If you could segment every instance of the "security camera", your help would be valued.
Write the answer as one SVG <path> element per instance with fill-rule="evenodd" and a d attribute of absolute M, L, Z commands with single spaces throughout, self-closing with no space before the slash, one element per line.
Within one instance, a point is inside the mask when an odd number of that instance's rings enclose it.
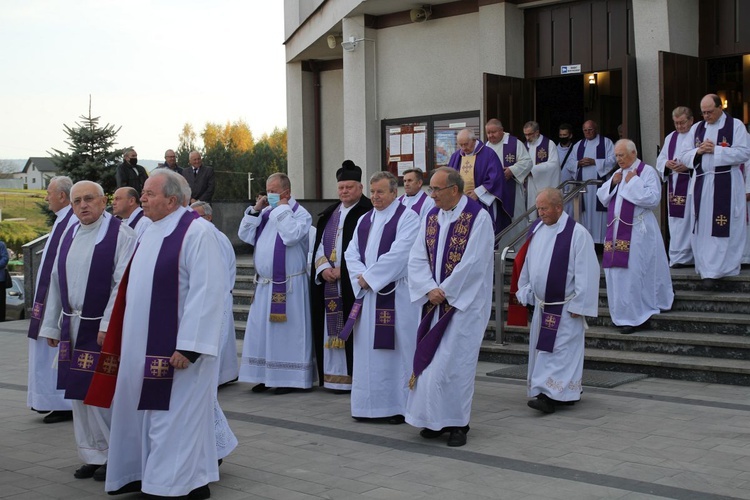
<path fill-rule="evenodd" d="M 431 17 L 431 6 L 426 5 L 422 7 L 410 10 L 410 14 L 411 22 L 416 23 L 420 23 L 425 21 Z"/>

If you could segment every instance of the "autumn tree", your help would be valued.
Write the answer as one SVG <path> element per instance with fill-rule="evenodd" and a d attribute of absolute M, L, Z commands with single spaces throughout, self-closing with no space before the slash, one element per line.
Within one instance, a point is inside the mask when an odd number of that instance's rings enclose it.
<path fill-rule="evenodd" d="M 197 135 L 190 123 L 185 123 L 181 132 L 178 137 L 178 147 L 175 151 L 178 165 L 184 168 L 189 166 L 189 153 L 198 150 L 196 143 Z"/>
<path fill-rule="evenodd" d="M 116 166 L 120 161 L 124 150 L 115 148 L 117 134 L 121 128 L 110 124 L 99 126 L 100 117 L 91 117 L 91 105 L 87 116 L 81 115 L 73 128 L 64 124 L 64 130 L 69 139 L 64 142 L 70 147 L 68 152 L 52 149 L 53 153 L 49 153 L 62 175 L 67 175 L 75 182 L 82 180 L 88 180 L 99 183 L 106 193 L 113 193 L 116 187 L 115 174 Z"/>

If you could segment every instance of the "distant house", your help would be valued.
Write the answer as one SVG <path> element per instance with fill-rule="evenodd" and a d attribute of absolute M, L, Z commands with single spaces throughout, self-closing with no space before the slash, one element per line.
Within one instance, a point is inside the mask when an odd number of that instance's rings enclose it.
<path fill-rule="evenodd" d="M 58 168 L 50 157 L 30 157 L 27 161 L 22 171 L 26 181 L 27 189 L 46 189 L 48 183 L 51 178 L 57 175 Z"/>

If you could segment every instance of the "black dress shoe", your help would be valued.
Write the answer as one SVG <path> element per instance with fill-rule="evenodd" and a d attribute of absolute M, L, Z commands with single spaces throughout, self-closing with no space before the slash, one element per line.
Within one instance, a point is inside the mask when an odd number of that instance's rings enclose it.
<path fill-rule="evenodd" d="M 463 428 L 456 427 L 456 428 L 451 429 L 447 444 L 450 447 L 459 447 L 465 445 L 467 441 L 466 434 Z"/>
<path fill-rule="evenodd" d="M 52 411 L 43 418 L 43 422 L 49 424 L 62 422 L 74 419 L 73 418 L 72 411 Z"/>
<path fill-rule="evenodd" d="M 41 414 L 47 414 L 51 412 L 48 410 L 38 410 L 32 407 L 31 406 L 31 411 Z"/>
<path fill-rule="evenodd" d="M 426 439 L 434 439 L 439 437 L 449 430 L 446 428 L 439 430 L 435 430 L 424 428 L 420 432 L 420 436 Z"/>
<path fill-rule="evenodd" d="M 352 392 L 349 390 L 337 389 L 333 389 L 329 392 L 331 392 L 334 394 L 340 395 L 345 394 L 349 394 Z"/>
<path fill-rule="evenodd" d="M 256 393 L 261 393 L 266 391 L 269 389 L 264 383 L 260 383 L 251 388 L 251 392 Z"/>
<path fill-rule="evenodd" d="M 210 498 L 211 494 L 208 485 L 204 485 L 191 491 L 187 496 L 187 500 L 202 500 Z"/>
<path fill-rule="evenodd" d="M 78 479 L 85 479 L 93 477 L 96 471 L 100 466 L 95 464 L 85 464 L 80 467 L 74 472 L 74 477 Z"/>
<path fill-rule="evenodd" d="M 218 384 L 218 388 L 222 388 L 234 383 L 238 381 L 238 377 L 235 378 L 219 385 Z"/>
<path fill-rule="evenodd" d="M 555 412 L 555 406 L 553 402 L 550 398 L 543 394 L 539 394 L 536 398 L 528 401 L 527 404 L 530 408 L 540 411 L 546 414 L 550 414 Z"/>
<path fill-rule="evenodd" d="M 388 418 L 388 423 L 392 425 L 397 425 L 405 423 L 405 417 L 402 415 L 395 415 Z"/>
<path fill-rule="evenodd" d="M 223 459 L 218 459 L 218 466 L 221 466 L 223 462 Z"/>
<path fill-rule="evenodd" d="M 128 483 L 122 487 L 117 490 L 108 492 L 109 495 L 117 495 L 129 493 L 139 492 L 141 491 L 142 483 L 140 480 Z"/>
<path fill-rule="evenodd" d="M 97 468 L 93 475 L 93 479 L 96 481 L 105 481 L 106 479 L 107 464 L 103 464 Z"/>
<path fill-rule="evenodd" d="M 274 393 L 276 395 L 282 395 L 291 393 L 295 391 L 295 388 L 287 387 L 279 387 L 275 388 Z"/>

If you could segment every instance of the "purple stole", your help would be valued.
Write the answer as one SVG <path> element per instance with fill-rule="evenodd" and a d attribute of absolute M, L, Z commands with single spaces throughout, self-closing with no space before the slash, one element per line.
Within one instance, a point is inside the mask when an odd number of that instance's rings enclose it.
<path fill-rule="evenodd" d="M 668 211 L 670 217 L 679 218 L 684 218 L 685 211 L 686 199 L 690 177 L 689 173 L 678 173 L 676 181 L 673 181 L 673 176 L 671 172 L 667 177 L 668 191 Z M 675 150 L 679 133 L 675 131 L 672 136 L 668 145 L 668 159 L 673 160 L 675 157 Z"/>
<path fill-rule="evenodd" d="M 374 343 L 373 349 L 395 349 L 395 289 L 396 283 L 392 282 L 376 295 Z M 394 215 L 384 226 L 378 249 L 378 257 L 388 252 L 396 238 L 398 222 L 406 207 L 399 203 Z M 375 209 L 371 209 L 361 218 L 357 232 L 361 263 L 365 263 L 365 253 Z M 359 298 L 354 302 L 346 323 L 341 333 L 341 339 L 344 343 L 351 333 L 362 307 L 363 299 Z"/>
<path fill-rule="evenodd" d="M 542 136 L 542 140 L 540 144 L 536 149 L 534 165 L 548 161 L 549 156 L 548 152 L 549 150 L 549 138 L 545 136 Z M 526 144 L 527 152 L 529 149 L 528 144 Z"/>
<path fill-rule="evenodd" d="M 454 268 L 462 259 L 476 217 L 482 208 L 479 203 L 467 197 L 467 204 L 457 220 L 449 226 L 441 263 L 437 266 L 437 252 L 440 230 L 438 219 L 439 208 L 435 207 L 427 214 L 426 222 L 425 241 L 431 273 L 437 282 L 437 273 L 439 272 L 441 283 L 450 276 Z M 410 389 L 414 389 L 417 379 L 431 362 L 456 309 L 445 301 L 438 307 L 428 301 L 423 307 L 422 316 L 417 332 L 417 342 L 413 365 L 413 371 L 409 384 Z M 436 310 L 438 310 L 438 320 L 434 326 L 430 328 L 433 317 Z"/>
<path fill-rule="evenodd" d="M 176 349 L 179 324 L 178 313 L 179 295 L 179 260 L 184 239 L 191 223 L 195 220 L 191 211 L 185 211 L 171 234 L 164 238 L 154 268 L 145 363 L 144 368 L 144 376 L 138 408 L 140 410 L 169 410 L 174 371 L 169 361 Z"/>
<path fill-rule="evenodd" d="M 596 149 L 596 159 L 606 159 L 606 155 L 605 138 L 599 134 L 599 142 Z M 583 159 L 585 152 L 586 139 L 580 141 L 577 151 L 577 160 L 579 161 Z M 607 208 L 602 205 L 597 196 L 596 207 L 596 211 L 600 211 L 602 212 L 607 211 Z M 578 167 L 576 179 L 578 181 L 582 181 L 582 167 Z M 585 203 L 584 196 L 580 196 L 581 206 L 581 211 L 585 211 Z M 605 178 L 597 175 L 598 180 L 602 180 Z"/>
<path fill-rule="evenodd" d="M 343 301 L 339 289 L 338 282 L 332 282 L 324 281 L 324 294 L 325 314 L 328 337 L 325 347 L 330 348 L 345 348 L 345 342 L 340 339 L 340 334 L 344 325 L 343 316 Z M 336 254 L 335 256 L 336 238 L 341 214 L 340 210 L 341 204 L 332 214 L 326 225 L 322 238 L 323 252 L 325 257 L 332 268 L 335 268 Z"/>
<path fill-rule="evenodd" d="M 51 235 L 49 240 L 47 253 L 41 267 L 41 272 L 37 289 L 34 297 L 34 301 L 31 313 L 31 319 L 27 337 L 33 339 L 37 339 L 43 315 L 47 293 L 51 278 L 51 274 L 55 259 L 59 249 L 59 244 L 63 234 L 73 213 L 72 206 L 68 212 L 57 225 Z"/>
<path fill-rule="evenodd" d="M 419 200 L 410 207 L 413 210 L 419 215 L 422 207 L 427 197 L 426 193 L 420 190 L 420 194 L 414 196 L 421 196 Z M 406 199 L 406 195 L 402 195 L 399 197 L 399 201 L 402 202 Z"/>
<path fill-rule="evenodd" d="M 508 135 L 508 143 L 503 145 L 502 166 L 506 168 L 513 166 L 517 161 L 516 153 L 517 151 L 517 138 L 509 134 Z M 503 204 L 506 210 L 512 219 L 514 216 L 515 201 L 516 193 L 515 181 L 504 182 L 503 189 Z M 504 175 L 501 171 L 499 175 Z"/>
<path fill-rule="evenodd" d="M 730 232 L 732 179 L 731 178 L 731 165 L 715 167 L 713 200 L 712 231 L 711 237 L 730 237 Z M 697 225 L 700 211 L 700 205 L 703 187 L 703 170 L 700 162 L 696 169 L 696 175 L 694 191 L 694 206 L 696 217 L 694 229 Z M 722 139 L 715 147 L 731 147 L 733 140 L 733 118 L 725 112 L 725 126 L 718 133 L 717 140 Z M 706 128 L 705 120 L 698 123 L 695 133 L 695 147 L 699 146 L 704 139 Z"/>
<path fill-rule="evenodd" d="M 615 267 L 628 268 L 629 253 L 632 234 L 635 205 L 631 202 L 625 199 L 622 200 L 619 218 L 620 220 L 618 227 L 616 237 L 614 234 L 614 225 L 616 199 L 612 198 L 609 203 L 607 220 L 608 224 L 605 238 L 602 265 L 603 268 L 611 268 Z M 646 164 L 642 160 L 636 170 L 636 175 L 640 176 Z M 615 189 L 619 189 L 619 184 Z"/>
<path fill-rule="evenodd" d="M 73 241 L 76 224 L 67 232 L 61 244 L 58 262 L 58 273 L 63 314 L 59 347 L 57 389 L 65 390 L 65 399 L 84 400 L 98 361 L 101 348 L 97 343 L 100 322 L 110 296 L 119 228 L 122 221 L 111 216 L 104 238 L 95 246 L 91 261 L 75 346 L 71 346 L 71 337 L 70 333 L 72 309 L 69 302 L 69 295 L 66 264 L 68 255 Z"/>
<path fill-rule="evenodd" d="M 287 285 L 286 266 L 285 260 L 286 254 L 286 247 L 278 233 L 277 235 L 274 248 L 272 286 L 272 293 L 269 318 L 270 322 L 286 322 L 287 318 L 286 313 L 286 289 Z M 261 217 L 261 222 L 256 231 L 255 239 L 256 245 L 263 230 L 268 222 L 272 209 L 263 213 Z M 299 207 L 299 203 L 295 202 L 294 206 L 291 207 L 294 214 Z"/>
<path fill-rule="evenodd" d="M 131 229 L 135 229 L 136 226 L 140 219 L 144 216 L 144 212 L 141 210 L 133 219 L 128 221 L 128 225 Z"/>
<path fill-rule="evenodd" d="M 575 219 L 569 217 L 563 230 L 556 237 L 548 271 L 544 300 L 545 304 L 541 315 L 539 336 L 536 347 L 538 351 L 553 352 L 556 336 L 560 325 L 565 299 L 565 291 L 570 251 L 575 224 Z M 528 241 L 534 237 L 536 227 L 541 223 L 541 219 L 537 219 L 529 230 Z"/>

